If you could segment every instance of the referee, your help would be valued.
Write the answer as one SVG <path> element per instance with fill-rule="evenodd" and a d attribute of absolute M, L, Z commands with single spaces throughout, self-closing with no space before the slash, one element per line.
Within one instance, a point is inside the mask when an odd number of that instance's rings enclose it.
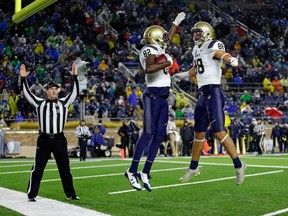
<path fill-rule="evenodd" d="M 38 192 L 45 167 L 52 152 L 54 155 L 61 179 L 63 188 L 68 200 L 79 200 L 80 198 L 76 195 L 73 184 L 73 178 L 70 169 L 67 147 L 67 141 L 63 132 L 67 117 L 69 105 L 75 100 L 79 93 L 79 85 L 77 75 L 76 65 L 73 62 L 72 67 L 72 91 L 65 97 L 58 99 L 58 91 L 59 85 L 53 82 L 48 83 L 45 88 L 47 99 L 44 99 L 36 96 L 30 91 L 26 77 L 28 76 L 29 72 L 27 72 L 24 64 L 21 65 L 20 72 L 21 80 L 24 94 L 29 103 L 35 107 L 37 113 L 39 126 L 39 136 L 37 140 L 37 146 L 35 160 L 31 170 L 27 193 L 28 198 L 28 202 L 34 202 Z"/>
<path fill-rule="evenodd" d="M 87 148 L 88 139 L 91 138 L 92 134 L 88 126 L 86 126 L 86 123 L 84 119 L 82 121 L 81 119 L 80 125 L 76 127 L 75 133 L 78 138 L 78 142 L 80 149 L 80 161 L 85 161 L 86 158 Z"/>

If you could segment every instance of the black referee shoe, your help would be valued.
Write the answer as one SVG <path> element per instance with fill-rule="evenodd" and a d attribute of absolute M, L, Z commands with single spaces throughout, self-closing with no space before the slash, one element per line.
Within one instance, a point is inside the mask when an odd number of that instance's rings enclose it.
<path fill-rule="evenodd" d="M 77 196 L 70 196 L 66 198 L 68 199 L 66 200 L 79 200 L 81 199 Z"/>
<path fill-rule="evenodd" d="M 36 199 L 34 197 L 30 198 L 28 196 L 28 202 L 36 202 Z"/>

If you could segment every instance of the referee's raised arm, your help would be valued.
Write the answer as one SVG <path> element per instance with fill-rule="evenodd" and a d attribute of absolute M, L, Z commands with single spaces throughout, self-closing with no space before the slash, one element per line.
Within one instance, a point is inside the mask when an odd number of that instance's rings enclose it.
<path fill-rule="evenodd" d="M 26 66 L 23 64 L 21 64 L 20 69 L 21 82 L 23 86 L 23 92 L 25 97 L 31 105 L 33 105 L 36 109 L 40 104 L 40 103 L 44 101 L 44 99 L 40 98 L 35 95 L 30 91 L 28 83 L 26 78 L 29 74 L 30 73 L 26 71 Z"/>
<path fill-rule="evenodd" d="M 79 93 L 79 88 L 78 73 L 76 68 L 76 64 L 74 62 L 72 65 L 71 76 L 72 74 L 72 90 L 69 94 L 68 92 L 67 96 L 64 98 L 59 99 L 64 102 L 64 106 L 69 107 L 70 104 L 78 97 Z"/>

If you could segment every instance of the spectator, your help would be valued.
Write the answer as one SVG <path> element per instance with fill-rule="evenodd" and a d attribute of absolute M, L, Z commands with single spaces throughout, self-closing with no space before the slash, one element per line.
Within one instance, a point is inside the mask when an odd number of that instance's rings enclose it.
<path fill-rule="evenodd" d="M 15 117 L 16 122 L 19 123 L 23 122 L 24 120 L 24 116 L 20 113 L 22 112 L 18 111 L 16 116 Z"/>
<path fill-rule="evenodd" d="M 140 87 L 138 86 L 137 85 L 135 92 L 136 95 L 138 99 L 141 99 L 143 93 Z"/>
<path fill-rule="evenodd" d="M 118 129 L 117 133 L 120 137 L 121 141 L 121 148 L 125 149 L 124 150 L 124 154 L 126 158 L 126 150 L 130 151 L 129 150 L 129 129 L 128 122 L 129 121 L 125 120 L 122 122 L 122 126 Z"/>
<path fill-rule="evenodd" d="M 272 84 L 272 83 L 269 78 L 270 77 L 266 76 L 265 77 L 263 81 L 263 87 L 266 91 L 267 90 L 271 92 L 274 92 L 274 88 L 275 89 L 273 85 Z"/>
<path fill-rule="evenodd" d="M 126 98 L 128 98 L 132 92 L 132 88 L 131 85 L 128 84 L 125 89 L 125 91 L 126 95 L 125 93 Z"/>
<path fill-rule="evenodd" d="M 168 110 L 168 115 L 175 119 L 176 117 L 176 113 L 171 105 L 169 105 Z"/>
<path fill-rule="evenodd" d="M 168 155 L 168 145 L 170 145 L 171 151 L 171 156 L 175 157 L 178 156 L 178 147 L 175 138 L 175 133 L 173 132 L 177 131 L 176 125 L 172 116 L 170 116 L 166 127 L 168 139 L 165 143 L 165 147 L 164 151 L 166 156 Z"/>
<path fill-rule="evenodd" d="M 3 100 L 6 100 L 8 103 L 9 99 L 9 95 L 10 96 L 6 88 L 5 87 L 2 91 Z"/>
<path fill-rule="evenodd" d="M 263 64 L 259 58 L 258 56 L 254 56 L 256 57 L 252 58 L 252 64 L 254 67 L 263 66 Z"/>
<path fill-rule="evenodd" d="M 273 143 L 273 152 L 278 152 L 280 150 L 279 146 L 281 145 L 282 147 L 281 142 L 282 142 L 281 137 L 281 128 L 278 122 L 275 122 L 271 132 L 270 138 L 272 139 Z"/>
<path fill-rule="evenodd" d="M 228 91 L 229 89 L 227 82 L 227 80 L 223 74 L 221 78 L 221 83 L 223 91 Z"/>
<path fill-rule="evenodd" d="M 169 94 L 168 101 L 169 107 L 170 105 L 173 109 L 175 107 L 176 101 L 176 94 L 177 94 L 176 90 L 174 90 L 170 89 Z"/>
<path fill-rule="evenodd" d="M 123 119 L 127 117 L 126 109 L 125 105 L 122 105 L 118 112 L 117 113 L 117 118 L 119 119 Z"/>
<path fill-rule="evenodd" d="M 246 92 L 245 90 L 243 95 L 241 95 L 240 100 L 242 102 L 246 102 L 246 103 L 250 101 L 252 97 L 251 96 L 247 91 Z"/>
<path fill-rule="evenodd" d="M 66 86 L 65 85 L 61 85 L 59 95 L 58 93 L 59 97 L 65 97 L 67 95 Z"/>
<path fill-rule="evenodd" d="M 278 80 L 278 76 L 275 76 L 272 82 L 273 88 L 274 86 L 275 91 L 282 93 L 284 93 L 284 89 L 279 79 Z"/>
<path fill-rule="evenodd" d="M 14 116 L 16 116 L 16 115 L 18 111 L 17 103 L 18 101 L 18 97 L 13 89 L 11 89 L 10 92 L 8 101 L 10 108 L 10 114 Z"/>
<path fill-rule="evenodd" d="M 175 104 L 176 108 L 180 108 L 182 104 L 182 108 L 187 106 L 188 105 L 189 105 L 188 101 L 183 92 L 179 94 L 179 98 L 176 98 L 176 106 Z"/>
<path fill-rule="evenodd" d="M 285 92 L 288 88 L 288 80 L 286 75 L 283 75 L 281 80 L 280 81 L 280 82 L 283 87 L 283 88 Z"/>
<path fill-rule="evenodd" d="M 93 155 L 96 157 L 100 157 L 101 153 L 101 145 L 106 145 L 103 135 L 101 134 L 99 128 L 95 128 L 94 133 L 91 138 L 90 146 L 94 147 L 93 148 Z"/>
<path fill-rule="evenodd" d="M 191 120 L 194 119 L 194 111 L 189 104 L 187 105 L 183 108 L 182 108 L 181 112 L 184 114 L 181 116 Z"/>
<path fill-rule="evenodd" d="M 32 83 L 32 87 L 31 85 L 30 90 L 31 91 L 38 97 L 42 97 L 44 89 L 44 87 L 40 84 L 38 78 L 33 85 Z"/>
<path fill-rule="evenodd" d="M 280 132 L 281 136 L 282 146 L 281 145 L 282 149 L 282 152 L 287 152 L 288 148 L 288 124 L 283 124 L 283 126 L 281 128 L 281 134 Z"/>
<path fill-rule="evenodd" d="M 239 135 L 240 136 L 241 127 L 239 123 L 238 124 L 238 119 L 232 118 L 231 117 L 231 122 L 228 127 L 229 134 L 235 145 L 236 148 L 237 141 L 237 139 L 239 144 L 240 143 L 238 139 Z"/>
<path fill-rule="evenodd" d="M 135 111 L 134 112 L 135 118 L 138 119 L 143 119 L 144 112 L 140 105 L 138 104 L 136 107 Z"/>
<path fill-rule="evenodd" d="M 248 115 L 252 115 L 253 111 L 254 113 L 253 108 L 252 110 L 249 104 L 245 104 L 245 105 L 241 110 L 241 114 L 247 116 Z"/>
<path fill-rule="evenodd" d="M 237 73 L 234 79 L 234 81 L 237 86 L 237 90 L 239 91 L 242 87 L 243 83 L 243 80 L 241 76 Z"/>
<path fill-rule="evenodd" d="M 109 66 L 107 65 L 105 60 L 103 59 L 102 58 L 100 65 L 99 63 L 98 70 L 100 70 L 101 72 L 104 71 L 108 71 L 109 70 Z"/>
<path fill-rule="evenodd" d="M 130 95 L 129 95 L 127 99 L 127 103 L 132 104 L 133 108 L 135 109 L 138 103 L 138 99 L 136 93 L 135 94 L 135 89 L 132 89 L 132 91 Z"/>
<path fill-rule="evenodd" d="M 188 124 L 188 121 L 185 120 L 183 125 L 180 129 L 180 135 L 182 139 L 182 156 L 191 156 L 192 143 L 191 141 L 193 140 L 194 136 L 195 135 L 191 133 L 191 130 Z"/>
<path fill-rule="evenodd" d="M 99 130 L 99 133 L 103 135 L 106 133 L 106 128 L 103 126 L 101 118 L 98 122 L 98 124 L 94 126 L 92 130 L 92 135 L 94 133 L 96 128 L 100 129 Z"/>
<path fill-rule="evenodd" d="M 134 154 L 136 144 L 139 138 L 140 127 L 138 125 L 138 121 L 134 120 L 131 120 L 129 124 L 129 135 L 130 133 L 129 139 L 130 143 L 129 141 L 129 149 L 128 147 L 129 151 L 128 151 L 129 153 L 129 158 L 132 158 Z"/>

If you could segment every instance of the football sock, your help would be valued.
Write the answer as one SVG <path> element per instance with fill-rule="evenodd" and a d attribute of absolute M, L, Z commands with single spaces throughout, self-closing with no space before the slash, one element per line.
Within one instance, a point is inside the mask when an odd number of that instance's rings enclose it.
<path fill-rule="evenodd" d="M 240 160 L 239 157 L 237 157 L 233 159 L 233 163 L 235 168 L 241 168 L 242 165 Z"/>
<path fill-rule="evenodd" d="M 152 166 L 153 164 L 153 162 L 151 161 L 146 160 L 144 167 L 142 171 L 144 173 L 149 174 Z"/>
<path fill-rule="evenodd" d="M 149 148 L 147 157 L 146 162 L 143 169 L 143 172 L 149 174 L 154 161 L 156 156 L 158 152 L 159 147 L 164 138 L 163 137 L 156 134 L 153 137 L 152 141 Z"/>
<path fill-rule="evenodd" d="M 136 144 L 135 150 L 132 161 L 129 171 L 129 172 L 136 173 L 138 169 L 139 162 L 143 153 L 144 150 L 146 146 L 150 144 L 152 137 L 152 135 L 147 133 L 143 132 L 138 141 Z"/>
<path fill-rule="evenodd" d="M 198 166 L 199 161 L 191 160 L 190 165 L 190 169 L 194 169 L 195 170 Z"/>

